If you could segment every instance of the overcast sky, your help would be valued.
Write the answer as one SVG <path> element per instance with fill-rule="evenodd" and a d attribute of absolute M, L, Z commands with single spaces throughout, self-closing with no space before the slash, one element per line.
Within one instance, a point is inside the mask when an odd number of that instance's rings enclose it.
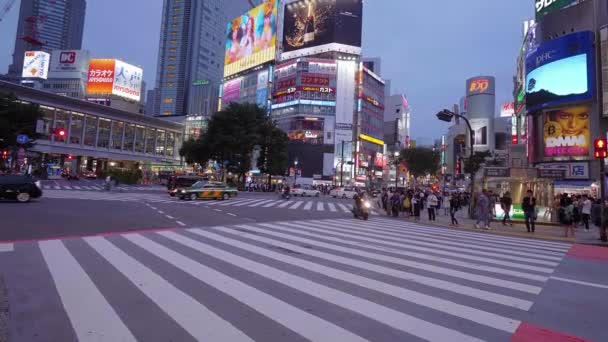
<path fill-rule="evenodd" d="M 405 93 L 412 108 L 412 137 L 437 138 L 447 128 L 447 124 L 440 124 L 433 115 L 442 108 L 450 108 L 464 94 L 466 78 L 478 75 L 495 75 L 497 82 L 497 104 L 511 99 L 512 81 L 517 53 L 521 43 L 522 25 L 525 20 L 534 17 L 534 2 L 530 0 L 468 0 L 464 1 L 444 0 L 365 0 L 363 33 L 363 55 L 382 58 L 382 77 L 392 80 L 392 93 Z M 162 0 L 88 0 L 83 47 L 90 50 L 93 57 L 116 57 L 144 67 L 144 77 L 149 89 L 154 85 L 158 49 Z M 0 24 L 0 72 L 5 73 L 11 60 L 20 1 L 16 1 L 15 5 Z"/>

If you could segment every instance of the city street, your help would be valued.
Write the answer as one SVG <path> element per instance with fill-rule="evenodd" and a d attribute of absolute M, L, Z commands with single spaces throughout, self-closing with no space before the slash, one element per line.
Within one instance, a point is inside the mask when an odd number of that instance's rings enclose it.
<path fill-rule="evenodd" d="M 280 200 L 276 194 L 244 193 L 228 201 L 181 201 L 169 197 L 159 186 L 155 189 L 108 192 L 83 189 L 76 190 L 73 182 L 70 189 L 48 189 L 40 200 L 27 204 L 0 202 L 1 227 L 0 238 L 0 294 L 8 309 L 7 331 L 10 341 L 328 341 L 541 341 L 602 341 L 608 339 L 603 323 L 608 302 L 608 249 L 455 230 L 373 215 L 368 222 L 353 219 L 349 212 L 351 201 L 324 197 Z"/>

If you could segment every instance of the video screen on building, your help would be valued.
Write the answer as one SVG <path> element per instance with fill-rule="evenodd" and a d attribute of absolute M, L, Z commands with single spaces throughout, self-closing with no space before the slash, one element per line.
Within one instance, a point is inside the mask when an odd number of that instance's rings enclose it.
<path fill-rule="evenodd" d="M 224 76 L 226 77 L 251 68 L 269 61 L 275 58 L 278 4 L 278 0 L 265 0 L 263 4 L 234 19 L 227 24 L 227 33 L 225 49 L 225 59 Z"/>
<path fill-rule="evenodd" d="M 543 130 L 544 156 L 549 157 L 563 157 L 588 156 L 590 147 L 589 124 L 589 117 L 590 107 L 585 105 L 579 106 L 571 106 L 545 112 L 543 119 Z"/>
<path fill-rule="evenodd" d="M 283 52 L 289 52 L 302 49 L 316 47 L 328 44 L 335 43 L 357 47 L 361 47 L 362 17 L 362 0 L 301 0 L 285 4 L 283 40 Z"/>
<path fill-rule="evenodd" d="M 111 94 L 135 101 L 140 101 L 141 97 L 141 92 L 143 77 L 143 70 L 140 68 L 116 59 L 90 59 L 89 64 L 87 87 L 87 95 Z"/>
<path fill-rule="evenodd" d="M 594 95 L 594 62 L 591 31 L 572 34 L 550 41 L 539 46 L 537 50 L 526 59 L 526 104 L 528 111 L 559 104 L 592 99 Z"/>

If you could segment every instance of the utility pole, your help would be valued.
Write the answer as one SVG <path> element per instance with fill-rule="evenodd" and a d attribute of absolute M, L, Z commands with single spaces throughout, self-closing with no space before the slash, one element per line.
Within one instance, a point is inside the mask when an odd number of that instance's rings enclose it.
<path fill-rule="evenodd" d="M 340 177 L 340 187 L 343 187 L 343 177 L 344 155 L 345 141 L 342 141 L 341 144 L 341 158 Z"/>

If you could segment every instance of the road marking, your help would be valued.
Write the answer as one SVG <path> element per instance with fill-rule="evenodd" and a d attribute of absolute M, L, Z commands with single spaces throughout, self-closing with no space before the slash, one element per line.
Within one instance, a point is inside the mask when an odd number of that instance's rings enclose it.
<path fill-rule="evenodd" d="M 227 213 L 227 215 L 235 217 L 238 215 L 231 213 Z"/>
<path fill-rule="evenodd" d="M 217 212 L 222 212 L 222 210 L 218 209 L 212 209 Z"/>
<path fill-rule="evenodd" d="M 249 207 L 256 207 L 266 203 L 274 201 L 275 200 L 265 200 L 261 201 L 246 205 Z"/>
<path fill-rule="evenodd" d="M 5 252 L 13 252 L 14 250 L 14 244 L 12 243 L 0 243 L 0 253 Z"/>
<path fill-rule="evenodd" d="M 479 339 L 432 323 L 370 301 L 315 282 L 309 279 L 289 273 L 267 265 L 253 261 L 201 242 L 186 237 L 179 234 L 167 234 L 160 231 L 158 234 L 164 236 L 204 254 L 208 255 L 268 279 L 279 280 L 282 285 L 310 295 L 337 306 L 350 310 L 396 329 L 429 341 L 482 341 Z M 358 341 L 362 338 L 355 339 L 344 336 L 330 338 L 317 336 L 317 338 L 308 338 L 315 341 Z M 320 327 L 315 327 L 298 320 L 298 333 L 302 334 L 304 329 L 308 334 L 313 333 Z M 234 283 L 234 279 L 227 280 L 217 279 L 225 286 Z M 295 319 L 296 317 L 281 310 L 281 316 Z M 243 293 L 233 288 L 230 293 Z M 193 233 L 204 233 L 196 230 L 189 230 Z M 293 330 L 294 326 L 286 325 L 289 329 Z M 166 261 L 169 257 L 161 257 Z M 208 279 L 214 279 L 209 274 Z M 183 270 L 188 272 L 189 268 Z"/>
<path fill-rule="evenodd" d="M 273 201 L 263 205 L 262 207 L 266 208 L 271 207 L 279 203 L 281 203 L 281 200 L 275 200 Z"/>
<path fill-rule="evenodd" d="M 291 209 L 296 209 L 302 205 L 303 203 L 303 201 L 299 201 L 295 202 L 291 207 L 288 208 Z"/>
<path fill-rule="evenodd" d="M 153 302 L 197 340 L 230 341 L 251 341 L 251 339 L 199 302 L 174 286 L 166 280 L 148 268 L 102 237 L 91 237 L 83 239 L 95 250 Z M 111 341 L 122 341 L 117 338 Z"/>
<path fill-rule="evenodd" d="M 62 189 L 58 186 L 54 186 L 54 189 L 58 190 Z"/>
<path fill-rule="evenodd" d="M 156 210 L 158 209 L 155 207 L 150 206 L 151 209 Z"/>
<path fill-rule="evenodd" d="M 581 281 L 565 278 L 558 277 L 554 276 L 551 276 L 550 279 L 571 283 L 582 285 L 599 288 L 608 289 L 608 285 L 599 284 L 595 283 Z"/>
<path fill-rule="evenodd" d="M 259 200 L 255 199 L 249 199 L 247 200 L 243 200 L 243 201 L 233 205 L 233 206 L 237 207 L 239 206 L 243 206 L 247 204 L 250 204 Z"/>
<path fill-rule="evenodd" d="M 165 215 L 166 218 L 170 219 L 174 219 L 174 217 L 169 215 Z"/>
<path fill-rule="evenodd" d="M 334 324 L 296 307 L 239 280 L 228 276 L 214 269 L 189 258 L 145 237 L 138 234 L 125 237 L 135 244 L 184 272 L 254 310 L 300 335 L 305 339 L 313 341 L 345 341 L 362 342 L 366 340 Z M 163 236 L 184 245 L 192 247 L 194 242 L 190 239 L 186 239 L 177 234 Z M 210 337 L 204 337 L 200 341 L 232 341 L 229 339 L 214 339 Z M 206 245 L 197 245 L 193 248 L 200 252 L 208 254 L 209 252 L 197 249 L 201 247 L 208 249 Z M 197 317 L 197 322 L 201 323 L 201 319 Z M 203 326 L 209 326 L 206 322 Z"/>
<path fill-rule="evenodd" d="M 289 200 L 284 200 L 284 203 L 281 204 L 276 207 L 279 208 L 283 208 L 287 206 L 293 202 L 287 201 Z"/>
<path fill-rule="evenodd" d="M 186 224 L 184 224 L 184 223 L 180 221 L 177 221 L 175 222 L 181 226 L 186 226 Z"/>
<path fill-rule="evenodd" d="M 69 190 L 71 190 L 73 189 L 69 186 L 66 185 L 63 187 Z"/>
<path fill-rule="evenodd" d="M 335 205 L 333 204 L 335 203 L 328 203 L 329 208 L 331 212 L 337 212 L 337 209 Z"/>
<path fill-rule="evenodd" d="M 164 211 L 159 210 L 158 213 L 163 214 L 164 214 Z"/>
<path fill-rule="evenodd" d="M 344 204 L 338 203 L 337 205 L 341 208 L 343 212 L 347 212 L 346 213 L 350 211 Z"/>
<path fill-rule="evenodd" d="M 42 187 L 46 190 L 52 189 L 51 188 L 51 186 L 45 185 Z"/>
<path fill-rule="evenodd" d="M 317 202 L 317 208 L 316 206 L 317 211 L 324 211 L 324 207 L 323 202 Z"/>
<path fill-rule="evenodd" d="M 92 186 L 91 187 L 92 189 L 97 190 L 101 190 L 101 188 L 100 187 Z"/>
<path fill-rule="evenodd" d="M 135 342 L 135 338 L 90 278 L 77 261 L 69 252 L 62 242 L 58 240 L 39 242 L 39 247 L 52 277 L 64 308 L 69 318 L 78 340 L 83 341 L 90 341 L 97 340 Z"/>
<path fill-rule="evenodd" d="M 313 203 L 312 201 L 308 201 L 304 207 L 303 206 L 303 210 L 311 210 Z"/>
<path fill-rule="evenodd" d="M 73 186 L 74 189 L 81 190 L 81 187 L 79 186 Z"/>

